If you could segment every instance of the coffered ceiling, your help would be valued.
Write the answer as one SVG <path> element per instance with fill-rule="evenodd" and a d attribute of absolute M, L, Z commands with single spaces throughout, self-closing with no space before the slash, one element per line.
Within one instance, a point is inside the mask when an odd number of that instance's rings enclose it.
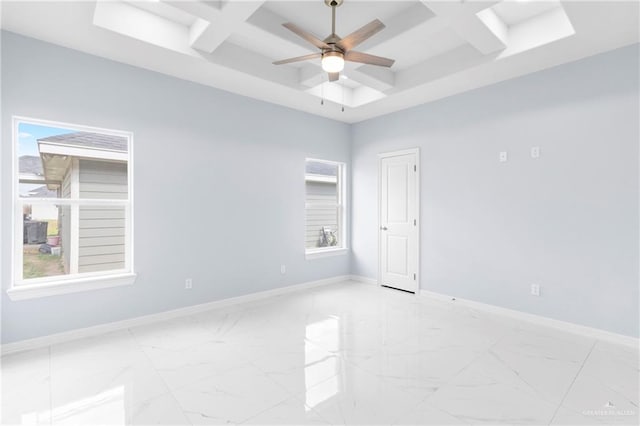
<path fill-rule="evenodd" d="M 380 19 L 387 27 L 357 47 L 358 51 L 396 59 L 391 69 L 348 62 L 339 82 L 328 82 L 318 59 L 277 66 L 272 61 L 318 52 L 316 48 L 282 26 L 286 22 L 292 22 L 323 39 L 331 33 L 331 10 L 322 0 L 286 1 L 248 1 L 230 0 L 208 1 L 153 0 L 141 1 L 115 0 L 111 1 L 40 2 L 2 1 L 2 27 L 7 30 L 85 52 L 274 103 L 347 122 L 357 122 L 634 43 L 639 41 L 638 1 L 505 0 L 501 1 L 441 0 L 374 1 L 346 0 L 337 10 L 336 33 L 343 37 L 374 19 Z"/>

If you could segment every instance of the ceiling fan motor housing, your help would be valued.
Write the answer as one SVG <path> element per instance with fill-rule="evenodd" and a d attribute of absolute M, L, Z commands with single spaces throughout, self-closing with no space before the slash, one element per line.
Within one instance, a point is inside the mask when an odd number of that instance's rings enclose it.
<path fill-rule="evenodd" d="M 338 7 L 342 5 L 343 1 L 344 0 L 324 0 L 325 4 L 330 7 Z"/>

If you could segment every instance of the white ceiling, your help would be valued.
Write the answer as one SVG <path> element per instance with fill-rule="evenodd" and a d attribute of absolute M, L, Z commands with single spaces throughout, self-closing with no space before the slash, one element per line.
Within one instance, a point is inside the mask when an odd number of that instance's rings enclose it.
<path fill-rule="evenodd" d="M 119 0 L 97 1 L 54 2 L 2 1 L 2 25 L 3 29 L 100 56 L 345 122 L 357 122 L 634 43 L 639 41 L 639 1 L 508 0 L 504 1 L 442 0 L 371 1 L 347 0 L 337 10 L 336 32 L 343 37 L 374 19 L 380 19 L 387 27 L 355 49 L 397 60 L 391 69 L 348 63 L 339 82 L 328 83 L 318 60 L 275 66 L 272 61 L 317 52 L 315 48 L 283 27 L 281 23 L 292 22 L 323 39 L 331 32 L 331 11 L 322 0 L 274 1 L 221 0 L 217 1 L 153 0 L 139 1 Z M 320 96 L 327 100 L 321 105 Z"/>

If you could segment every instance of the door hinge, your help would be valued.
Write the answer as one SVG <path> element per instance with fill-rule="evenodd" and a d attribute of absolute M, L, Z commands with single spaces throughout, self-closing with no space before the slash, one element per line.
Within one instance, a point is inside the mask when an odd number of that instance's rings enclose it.
<path fill-rule="evenodd" d="M 415 218 L 414 220 L 413 223 L 414 221 L 414 226 L 417 226 L 417 222 Z"/>
<path fill-rule="evenodd" d="M 413 274 L 413 279 L 416 280 L 416 273 Z"/>
<path fill-rule="evenodd" d="M 414 165 L 414 172 L 418 171 L 417 170 L 417 165 Z"/>

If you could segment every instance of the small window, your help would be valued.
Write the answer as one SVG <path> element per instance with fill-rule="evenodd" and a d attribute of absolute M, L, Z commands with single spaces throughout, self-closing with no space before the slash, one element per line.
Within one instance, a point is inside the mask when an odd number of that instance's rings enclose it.
<path fill-rule="evenodd" d="M 346 248 L 345 239 L 345 207 L 344 174 L 345 164 L 336 162 L 313 159 L 307 159 L 305 170 L 306 204 L 305 246 L 307 255 L 331 252 Z"/>
<path fill-rule="evenodd" d="M 12 290 L 21 290 L 33 285 L 42 286 L 127 275 L 133 273 L 131 230 L 131 133 L 110 131 L 42 121 L 16 118 L 14 122 L 15 181 L 14 214 L 14 277 Z"/>

